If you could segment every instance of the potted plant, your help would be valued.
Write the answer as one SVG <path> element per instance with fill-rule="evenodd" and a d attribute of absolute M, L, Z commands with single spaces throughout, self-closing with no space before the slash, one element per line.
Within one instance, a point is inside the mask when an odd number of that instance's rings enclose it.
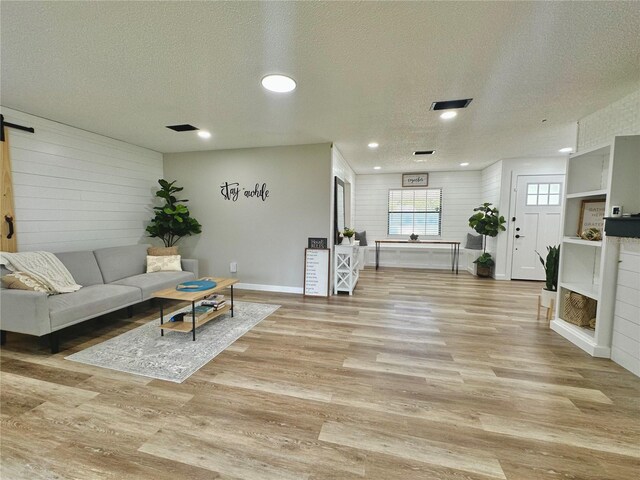
<path fill-rule="evenodd" d="M 410 241 L 415 242 L 417 242 L 419 237 L 417 234 L 413 233 L 410 236 Z"/>
<path fill-rule="evenodd" d="M 490 253 L 485 252 L 473 262 L 477 265 L 476 272 L 478 277 L 490 277 L 492 269 L 495 263 Z"/>
<path fill-rule="evenodd" d="M 475 262 L 478 267 L 478 276 L 491 276 L 491 270 L 495 264 L 490 254 L 486 254 L 486 237 L 496 237 L 502 231 L 507 229 L 503 226 L 506 222 L 504 217 L 500 216 L 497 208 L 492 208 L 492 203 L 483 203 L 482 205 L 474 209 L 475 214 L 469 218 L 469 226 L 474 229 L 477 233 L 483 235 L 483 253 Z M 484 267 L 489 267 L 489 275 L 481 275 L 480 271 L 486 272 Z"/>
<path fill-rule="evenodd" d="M 156 192 L 156 196 L 164 200 L 164 205 L 156 207 L 154 207 L 155 215 L 146 229 L 150 237 L 154 237 L 162 239 L 165 247 L 170 247 L 175 245 L 182 237 L 201 233 L 201 224 L 194 218 L 190 216 L 189 208 L 182 204 L 189 201 L 186 199 L 178 199 L 173 195 L 183 190 L 183 187 L 177 187 L 173 185 L 177 182 L 168 182 L 161 178 L 158 182 L 161 188 Z"/>
<path fill-rule="evenodd" d="M 341 243 L 341 244 L 346 245 L 351 245 L 352 243 L 352 238 L 355 234 L 355 230 L 348 228 L 350 227 L 345 227 L 342 233 L 343 239 Z"/>
<path fill-rule="evenodd" d="M 546 261 L 539 252 L 536 251 L 545 271 L 546 275 L 545 287 L 541 290 L 541 305 L 547 308 L 551 308 L 551 302 L 556 296 L 557 292 L 560 246 L 547 246 L 547 252 Z"/>

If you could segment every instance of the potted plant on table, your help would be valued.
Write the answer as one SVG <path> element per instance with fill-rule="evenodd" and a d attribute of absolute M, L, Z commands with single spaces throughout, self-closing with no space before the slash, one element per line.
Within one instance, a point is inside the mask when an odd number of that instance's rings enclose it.
<path fill-rule="evenodd" d="M 343 239 L 341 243 L 343 245 L 351 245 L 352 243 L 352 238 L 355 234 L 355 230 L 348 228 L 350 227 L 345 227 L 345 228 L 342 233 Z"/>
<path fill-rule="evenodd" d="M 486 237 L 496 237 L 501 231 L 505 231 L 504 223 L 506 222 L 504 217 L 500 216 L 497 208 L 492 208 L 491 203 L 485 203 L 474 209 L 475 214 L 469 218 L 469 226 L 474 229 L 477 233 L 483 235 L 483 254 L 473 262 L 478 266 L 477 271 L 478 276 L 482 276 L 487 277 L 491 276 L 491 271 L 495 263 L 490 254 L 486 252 Z"/>
<path fill-rule="evenodd" d="M 559 264 L 560 246 L 557 246 L 547 246 L 547 252 L 546 261 L 539 252 L 536 251 L 542 264 L 546 274 L 545 287 L 541 290 L 540 305 L 550 309 L 552 300 L 556 297 L 557 293 L 558 277 Z"/>
<path fill-rule="evenodd" d="M 173 195 L 183 190 L 183 187 L 179 187 L 173 186 L 177 181 L 169 182 L 161 178 L 158 182 L 162 188 L 156 192 L 156 196 L 163 199 L 165 203 L 162 206 L 154 207 L 155 215 L 146 229 L 150 237 L 154 237 L 162 239 L 165 247 L 170 247 L 175 245 L 182 237 L 201 233 L 201 225 L 195 218 L 191 217 L 188 207 L 182 204 L 189 201 L 186 199 L 178 199 Z"/>

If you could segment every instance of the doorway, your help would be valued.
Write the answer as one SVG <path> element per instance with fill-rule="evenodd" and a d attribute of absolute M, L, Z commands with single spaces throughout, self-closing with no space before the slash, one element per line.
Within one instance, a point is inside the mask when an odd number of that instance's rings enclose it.
<path fill-rule="evenodd" d="M 516 185 L 516 200 L 515 204 L 513 237 L 511 278 L 521 280 L 545 280 L 545 273 L 536 251 L 546 259 L 547 246 L 560 244 L 561 227 L 560 223 L 562 208 L 562 201 L 564 190 L 564 175 L 518 175 Z"/>

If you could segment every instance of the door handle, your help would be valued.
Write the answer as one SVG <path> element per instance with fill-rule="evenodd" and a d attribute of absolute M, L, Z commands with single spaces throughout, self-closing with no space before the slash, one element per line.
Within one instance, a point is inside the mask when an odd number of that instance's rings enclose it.
<path fill-rule="evenodd" d="M 13 236 L 14 232 L 13 217 L 8 215 L 5 215 L 5 220 L 8 224 L 8 228 L 9 230 L 8 235 L 5 237 L 10 240 Z"/>
<path fill-rule="evenodd" d="M 516 234 L 515 237 L 516 239 L 520 238 L 524 238 L 524 236 L 522 235 Z"/>

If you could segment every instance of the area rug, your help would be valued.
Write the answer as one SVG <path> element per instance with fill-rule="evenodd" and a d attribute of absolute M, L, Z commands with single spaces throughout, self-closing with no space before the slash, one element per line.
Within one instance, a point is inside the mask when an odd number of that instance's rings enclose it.
<path fill-rule="evenodd" d="M 195 343 L 190 332 L 165 331 L 164 337 L 160 336 L 159 318 L 153 321 L 106 341 L 66 357 L 66 359 L 91 365 L 173 382 L 181 383 L 256 325 L 277 310 L 281 306 L 237 301 L 234 304 L 234 318 L 229 312 L 197 328 Z M 165 316 L 165 320 L 175 312 L 191 310 L 189 306 Z"/>

